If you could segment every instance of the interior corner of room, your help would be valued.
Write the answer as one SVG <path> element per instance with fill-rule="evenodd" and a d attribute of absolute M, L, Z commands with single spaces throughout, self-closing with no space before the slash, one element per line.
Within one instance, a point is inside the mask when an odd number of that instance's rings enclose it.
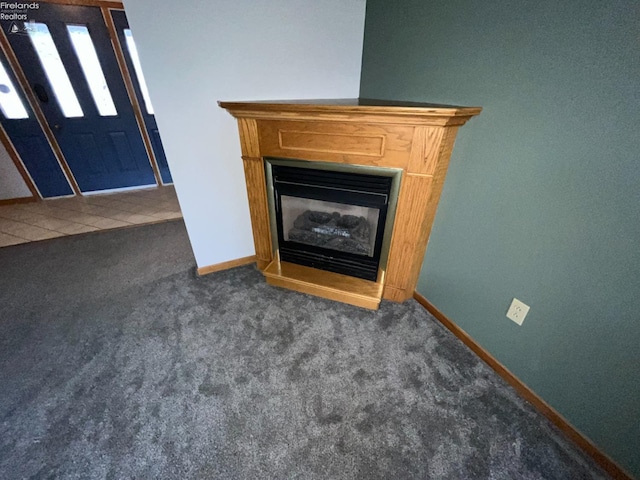
<path fill-rule="evenodd" d="M 532 5 L 502 0 L 487 3 L 462 0 L 443 2 L 352 0 L 305 1 L 295 12 L 289 0 L 227 2 L 126 0 L 124 4 L 154 103 L 155 117 L 200 275 L 255 262 L 255 249 L 237 125 L 217 101 L 316 98 L 367 98 L 483 107 L 483 113 L 459 131 L 415 293 L 493 366 L 511 376 L 571 429 L 593 447 L 583 447 L 615 478 L 640 478 L 640 348 L 640 193 L 640 94 L 640 49 L 637 42 L 640 11 L 634 1 L 540 1 Z M 0 200 L 28 201 L 38 196 L 9 154 L 0 153 Z M 520 326 L 505 316 L 514 297 L 531 307 Z M 152 134 L 139 147 L 148 152 L 154 150 Z M 155 183 L 161 170 L 150 167 L 146 174 Z M 123 85 L 122 96 L 133 99 L 131 85 Z M 140 114 L 130 117 L 133 125 L 143 125 Z M 95 1 L 91 5 L 115 3 Z"/>

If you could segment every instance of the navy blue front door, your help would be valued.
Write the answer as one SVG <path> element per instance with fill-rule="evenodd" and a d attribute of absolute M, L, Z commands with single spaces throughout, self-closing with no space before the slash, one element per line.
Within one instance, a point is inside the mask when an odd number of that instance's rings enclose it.
<path fill-rule="evenodd" d="M 3 28 L 49 123 L 82 192 L 155 184 L 155 179 L 126 90 L 100 9 L 96 7 L 76 6 L 40 3 L 40 9 L 30 11 L 30 20 L 19 30 L 8 21 L 2 21 Z M 94 71 L 93 77 L 86 72 L 93 67 Z"/>
<path fill-rule="evenodd" d="M 11 70 L 4 54 L 0 50 L 1 75 L 3 79 L 0 83 L 0 95 L 3 100 L 13 97 L 14 101 L 3 105 L 0 109 L 0 120 L 8 136 L 22 160 L 42 197 L 53 197 L 69 195 L 73 195 L 74 193 L 45 136 L 29 104 L 24 98 L 23 91 L 18 88 L 19 84 Z"/>
<path fill-rule="evenodd" d="M 138 102 L 141 107 L 146 129 L 151 140 L 154 152 L 163 183 L 165 184 L 173 182 L 161 140 L 159 132 L 148 94 L 143 93 L 143 88 L 146 89 L 144 78 L 141 78 L 141 68 L 138 63 L 137 53 L 132 52 L 132 48 L 136 49 L 124 10 L 111 10 L 111 14 L 113 19 L 117 34 L 132 81 Z"/>

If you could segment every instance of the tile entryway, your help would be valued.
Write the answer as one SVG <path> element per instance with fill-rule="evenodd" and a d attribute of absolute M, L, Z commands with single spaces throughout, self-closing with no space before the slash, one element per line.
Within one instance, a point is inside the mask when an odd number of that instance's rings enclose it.
<path fill-rule="evenodd" d="M 82 233 L 164 221 L 182 217 L 174 188 L 170 186 L 108 194 L 45 200 L 40 202 L 5 206 L 0 207 L 0 247 Z"/>

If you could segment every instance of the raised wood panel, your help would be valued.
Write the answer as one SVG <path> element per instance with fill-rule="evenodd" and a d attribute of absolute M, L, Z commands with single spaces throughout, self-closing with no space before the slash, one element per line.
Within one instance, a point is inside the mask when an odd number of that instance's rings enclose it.
<path fill-rule="evenodd" d="M 284 150 L 303 150 L 316 152 L 371 156 L 376 157 L 380 157 L 384 155 L 385 135 L 374 136 L 368 135 L 354 135 L 308 132 L 297 131 L 279 130 L 279 147 Z"/>
<path fill-rule="evenodd" d="M 383 166 L 393 168 L 405 168 L 409 160 L 414 128 L 409 126 L 383 125 L 366 125 L 343 123 L 315 122 L 258 121 L 260 151 L 263 156 L 323 161 L 362 165 Z"/>
<path fill-rule="evenodd" d="M 252 227 L 258 268 L 263 269 L 272 261 L 272 252 L 267 195 L 265 180 L 264 164 L 262 158 L 250 157 L 243 157 L 243 161 Z"/>

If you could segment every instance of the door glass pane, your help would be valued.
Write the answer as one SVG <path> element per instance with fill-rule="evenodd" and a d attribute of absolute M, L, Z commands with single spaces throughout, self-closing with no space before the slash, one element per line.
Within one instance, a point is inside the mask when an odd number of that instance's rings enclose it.
<path fill-rule="evenodd" d="M 21 119 L 28 118 L 29 116 L 22 101 L 17 93 L 13 84 L 5 69 L 4 65 L 0 61 L 0 108 L 7 119 Z"/>
<path fill-rule="evenodd" d="M 64 115 L 68 118 L 79 117 L 83 117 L 84 115 L 65 69 L 47 26 L 43 23 L 29 22 L 28 27 L 25 25 L 27 31 L 33 46 L 36 51 L 43 68 L 52 87 L 57 100 Z"/>
<path fill-rule="evenodd" d="M 127 46 L 135 71 L 145 104 L 146 109 L 148 114 L 153 115 L 154 113 L 149 94 L 142 70 L 136 46 L 130 29 L 124 29 L 124 32 Z"/>
<path fill-rule="evenodd" d="M 112 98 L 93 43 L 88 30 L 86 26 L 70 25 L 66 25 L 70 38 L 88 84 L 97 108 L 101 116 L 114 116 L 118 114 Z"/>

